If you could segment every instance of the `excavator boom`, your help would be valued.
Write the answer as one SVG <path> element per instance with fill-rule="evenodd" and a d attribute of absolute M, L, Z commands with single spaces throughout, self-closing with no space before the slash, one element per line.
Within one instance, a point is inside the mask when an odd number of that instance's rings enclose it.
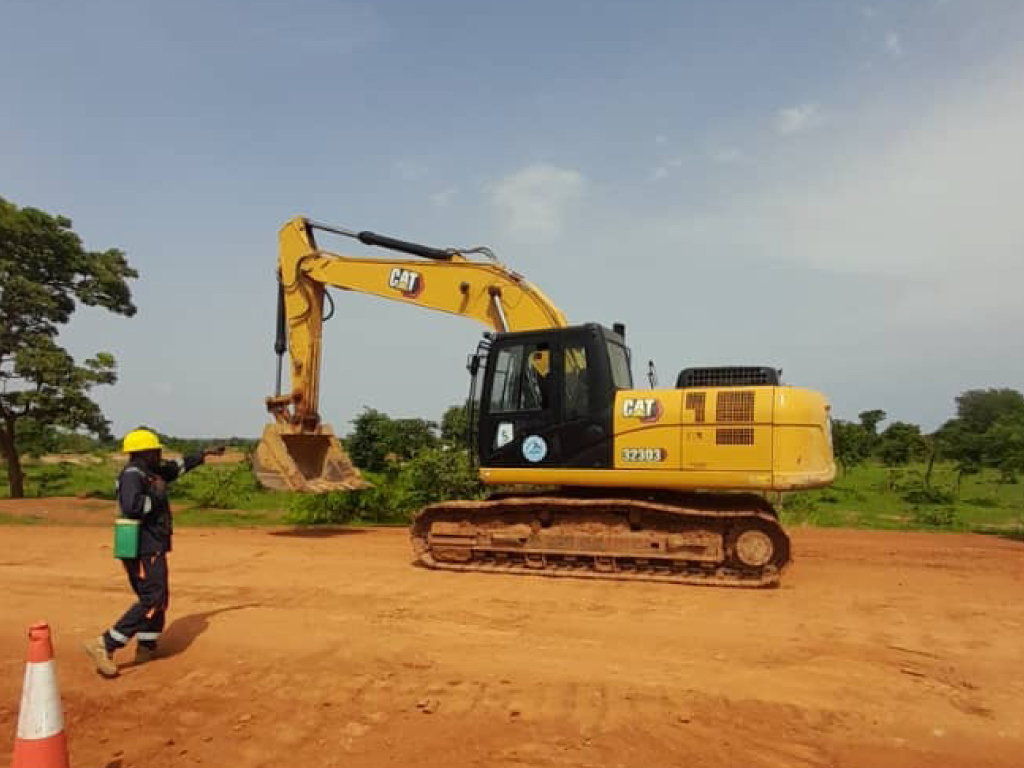
<path fill-rule="evenodd" d="M 276 394 L 266 402 L 275 422 L 266 426 L 254 457 L 257 480 L 268 488 L 310 492 L 359 489 L 367 486 L 329 426 L 322 423 L 319 411 L 320 368 L 324 314 L 328 287 L 359 292 L 473 319 L 498 332 L 567 327 L 566 317 L 540 290 L 495 260 L 489 249 L 437 249 L 369 232 L 344 229 L 297 217 L 288 222 L 279 232 L 278 284 L 278 325 L 275 351 L 279 358 Z M 355 239 L 365 244 L 416 256 L 421 260 L 356 258 L 319 249 L 314 232 L 323 231 Z M 281 362 L 285 351 L 289 352 L 291 392 L 281 394 Z M 475 255 L 483 255 L 487 260 L 470 259 Z"/>

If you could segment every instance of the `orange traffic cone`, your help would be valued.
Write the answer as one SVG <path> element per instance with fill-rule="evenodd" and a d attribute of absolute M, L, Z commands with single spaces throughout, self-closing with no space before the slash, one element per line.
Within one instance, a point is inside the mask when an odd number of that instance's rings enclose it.
<path fill-rule="evenodd" d="M 29 627 L 29 645 L 17 731 L 12 764 L 12 768 L 68 768 L 69 762 L 66 738 L 63 727 L 63 715 L 57 681 L 55 664 L 49 626 L 43 621 Z"/>

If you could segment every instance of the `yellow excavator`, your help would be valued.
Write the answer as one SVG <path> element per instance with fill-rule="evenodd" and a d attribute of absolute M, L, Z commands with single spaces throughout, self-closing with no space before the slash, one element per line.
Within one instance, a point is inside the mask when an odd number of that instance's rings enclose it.
<path fill-rule="evenodd" d="M 360 489 L 368 486 L 319 412 L 320 359 L 325 306 L 334 311 L 327 287 L 360 292 L 475 319 L 490 329 L 469 359 L 471 444 L 483 484 L 497 488 L 484 500 L 456 500 L 429 505 L 415 515 L 410 530 L 415 559 L 428 568 L 737 586 L 775 585 L 791 559 L 790 542 L 764 492 L 801 490 L 829 485 L 835 477 L 828 400 L 819 392 L 781 384 L 779 370 L 764 366 L 683 368 L 671 389 L 635 387 L 623 325 L 569 324 L 560 309 L 521 275 L 500 264 L 488 248 L 438 249 L 369 232 L 330 226 L 299 217 L 288 222 L 279 232 L 277 356 L 277 393 L 266 402 L 275 422 L 267 425 L 253 458 L 257 479 L 265 487 L 305 492 Z M 320 250 L 315 235 L 317 231 L 353 238 L 366 245 L 415 256 L 420 260 L 359 258 Z M 281 395 L 282 357 L 289 351 L 291 392 Z"/>

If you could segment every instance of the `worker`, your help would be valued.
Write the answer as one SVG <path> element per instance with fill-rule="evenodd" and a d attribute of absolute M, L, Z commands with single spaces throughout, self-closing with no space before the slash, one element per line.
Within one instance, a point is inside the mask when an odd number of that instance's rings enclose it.
<path fill-rule="evenodd" d="M 167 556 L 172 546 L 172 518 L 167 489 L 167 485 L 203 463 L 208 456 L 223 453 L 223 447 L 208 448 L 175 461 L 162 459 L 162 447 L 156 434 L 146 429 L 137 429 L 127 434 L 123 441 L 123 449 L 129 460 L 116 481 L 117 498 L 121 516 L 139 521 L 136 556 L 122 559 L 129 583 L 138 599 L 111 628 L 85 644 L 85 650 L 95 663 L 97 672 L 105 677 L 116 677 L 119 669 L 113 658 L 114 652 L 128 644 L 134 636 L 137 640 L 135 660 L 137 664 L 150 661 L 156 654 L 158 641 L 164 626 L 169 597 Z"/>

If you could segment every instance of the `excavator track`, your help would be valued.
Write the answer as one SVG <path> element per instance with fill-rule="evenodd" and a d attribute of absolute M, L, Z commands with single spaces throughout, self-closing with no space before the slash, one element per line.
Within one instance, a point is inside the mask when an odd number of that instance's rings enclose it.
<path fill-rule="evenodd" d="M 642 498 L 574 496 L 570 494 L 495 497 L 482 501 L 456 501 L 433 504 L 420 511 L 411 524 L 412 545 L 419 563 L 434 570 L 515 573 L 545 576 L 649 581 L 720 586 L 763 587 L 776 585 L 790 560 L 790 541 L 768 502 L 752 494 L 660 494 Z"/>

